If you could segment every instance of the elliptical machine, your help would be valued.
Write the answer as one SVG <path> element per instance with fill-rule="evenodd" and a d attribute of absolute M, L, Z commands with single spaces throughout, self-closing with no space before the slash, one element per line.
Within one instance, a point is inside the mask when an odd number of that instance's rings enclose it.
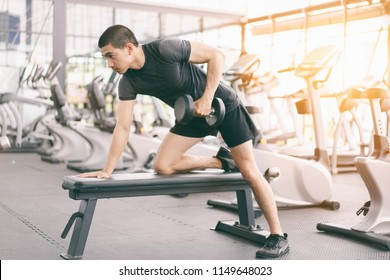
<path fill-rule="evenodd" d="M 372 154 L 367 157 L 356 157 L 354 163 L 368 190 L 371 201 L 366 202 L 364 206 L 357 211 L 357 215 L 363 213 L 364 217 L 362 221 L 352 227 L 348 227 L 327 223 L 317 223 L 317 229 L 327 232 L 339 234 L 367 242 L 390 250 L 390 190 L 387 185 L 390 180 L 390 142 L 383 129 L 386 125 L 382 123 L 381 114 L 381 101 L 385 100 L 389 100 L 390 96 L 388 90 L 383 88 L 370 88 L 360 92 L 358 89 L 351 89 L 349 93 L 351 98 L 364 98 L 369 100 L 374 130 L 374 148 Z"/>

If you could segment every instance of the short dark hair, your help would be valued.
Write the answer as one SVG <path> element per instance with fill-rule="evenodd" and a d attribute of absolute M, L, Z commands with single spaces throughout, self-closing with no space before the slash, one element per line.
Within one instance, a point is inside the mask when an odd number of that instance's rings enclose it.
<path fill-rule="evenodd" d="M 133 32 L 128 28 L 122 25 L 113 25 L 106 29 L 100 37 L 98 43 L 98 47 L 101 48 L 109 44 L 110 44 L 115 48 L 119 48 L 121 49 L 125 47 L 127 43 L 131 43 L 135 46 L 138 47 L 139 44 Z"/>

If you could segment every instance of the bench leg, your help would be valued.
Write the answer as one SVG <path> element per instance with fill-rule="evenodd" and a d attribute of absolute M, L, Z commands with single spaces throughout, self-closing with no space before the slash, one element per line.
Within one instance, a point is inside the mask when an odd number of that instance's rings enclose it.
<path fill-rule="evenodd" d="M 238 206 L 239 222 L 240 224 L 249 228 L 255 228 L 255 223 L 254 212 L 252 194 L 251 190 L 238 190 L 240 191 L 236 191 L 237 201 Z"/>
<path fill-rule="evenodd" d="M 225 232 L 253 241 L 257 243 L 263 244 L 270 233 L 264 230 L 260 225 L 256 225 L 255 221 L 253 203 L 252 197 L 252 193 L 250 189 L 236 191 L 237 200 L 239 217 L 239 222 L 229 221 L 219 221 L 215 229 L 217 231 L 221 231 Z"/>
<path fill-rule="evenodd" d="M 82 259 L 89 232 L 93 216 L 97 201 L 96 199 L 90 199 L 81 201 L 78 214 L 79 212 L 80 216 L 76 220 L 69 247 L 67 253 L 60 256 L 66 259 Z"/>

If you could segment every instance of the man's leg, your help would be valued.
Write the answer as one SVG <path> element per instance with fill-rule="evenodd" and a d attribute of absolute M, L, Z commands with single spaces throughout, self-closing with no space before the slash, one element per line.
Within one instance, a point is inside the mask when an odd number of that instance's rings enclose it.
<path fill-rule="evenodd" d="M 266 181 L 257 166 L 254 155 L 252 141 L 248 141 L 231 149 L 232 156 L 240 171 L 251 187 L 256 200 L 263 212 L 269 226 L 270 232 L 271 233 L 267 239 L 263 247 L 256 252 L 256 257 L 263 258 L 273 258 L 281 256 L 289 251 L 289 245 L 287 239 L 287 235 L 283 233 L 279 220 L 277 208 L 276 204 L 270 184 Z"/>
<path fill-rule="evenodd" d="M 235 162 L 243 176 L 251 187 L 255 198 L 260 208 L 261 208 L 268 223 L 271 234 L 275 234 L 284 235 L 279 221 L 277 209 L 276 204 L 271 187 L 267 181 L 264 178 L 257 166 L 254 155 L 252 141 L 248 141 L 244 143 L 232 148 L 231 149 L 232 156 Z"/>
<path fill-rule="evenodd" d="M 186 172 L 193 170 L 198 170 L 208 168 L 222 168 L 221 161 L 214 157 L 210 156 L 200 156 L 185 154 L 191 147 L 200 142 L 203 138 L 197 138 L 187 137 L 168 132 L 160 146 L 154 162 L 154 168 L 157 173 L 164 174 L 168 174 Z"/>

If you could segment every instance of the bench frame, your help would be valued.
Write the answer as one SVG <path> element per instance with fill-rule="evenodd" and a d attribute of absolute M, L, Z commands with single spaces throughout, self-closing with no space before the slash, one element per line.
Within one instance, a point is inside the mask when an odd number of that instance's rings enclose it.
<path fill-rule="evenodd" d="M 78 212 L 74 213 L 70 218 L 61 236 L 62 238 L 66 238 L 67 234 L 74 222 L 75 224 L 67 253 L 61 254 L 64 259 L 82 259 L 98 198 L 99 199 L 162 195 L 220 192 L 236 191 L 239 221 L 218 221 L 215 230 L 235 235 L 258 243 L 263 244 L 270 233 L 255 223 L 255 216 L 254 212 L 251 188 L 239 173 L 194 172 L 187 174 L 165 175 L 159 175 L 148 173 L 122 174 L 115 174 L 109 179 L 104 180 L 100 179 L 90 179 L 79 178 L 75 176 L 68 176 L 64 178 L 62 188 L 69 191 L 69 197 L 75 200 L 81 200 Z"/>

